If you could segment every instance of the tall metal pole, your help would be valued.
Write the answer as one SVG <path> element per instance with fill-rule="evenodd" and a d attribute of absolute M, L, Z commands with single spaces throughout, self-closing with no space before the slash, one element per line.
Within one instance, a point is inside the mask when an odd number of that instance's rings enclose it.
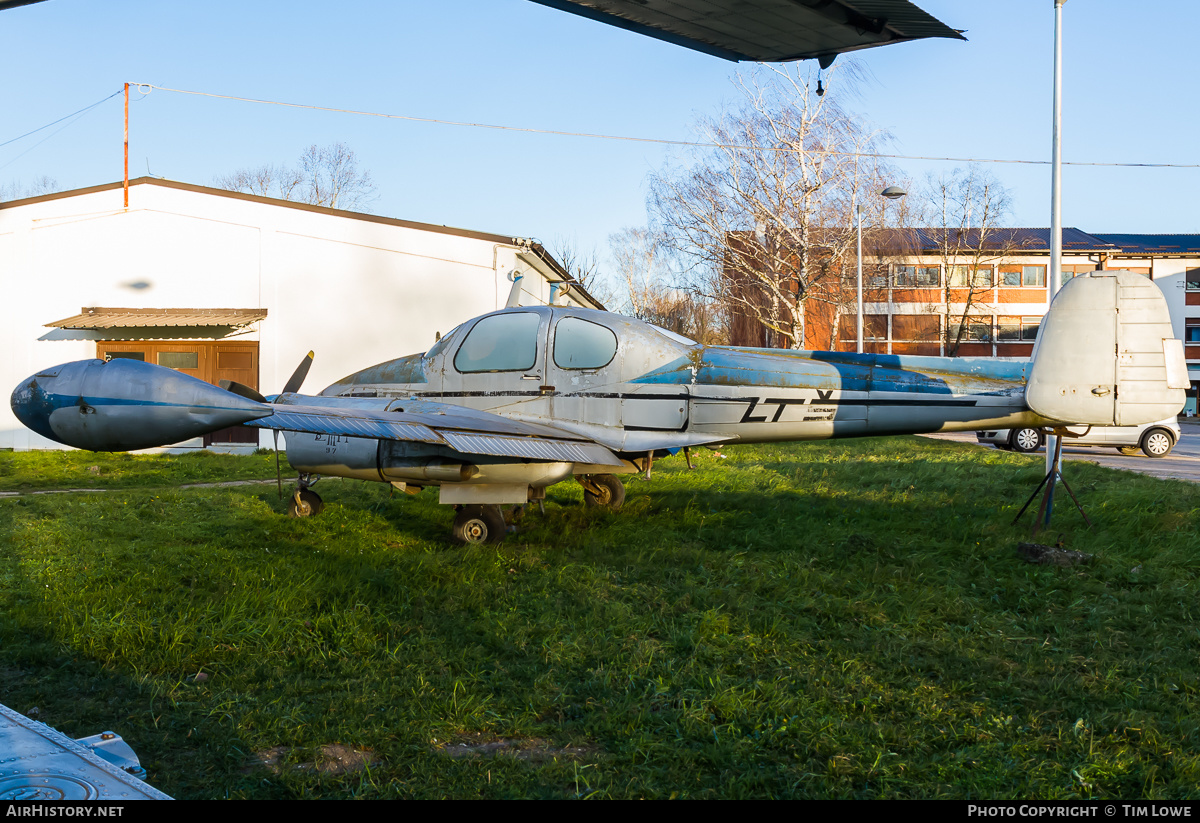
<path fill-rule="evenodd" d="M 863 304 L 863 277 L 862 254 L 862 222 L 863 216 L 861 203 L 856 205 L 857 224 L 857 322 L 856 326 L 857 352 L 864 353 Z"/>
<path fill-rule="evenodd" d="M 1052 144 L 1052 159 L 1050 265 L 1048 288 L 1048 305 L 1053 299 L 1061 283 L 1062 236 L 1061 195 L 1061 133 L 1062 113 L 1061 109 L 1062 87 L 1062 7 L 1067 0 L 1054 0 L 1053 117 Z M 1053 489 L 1061 468 L 1061 458 L 1056 462 L 1056 437 L 1052 435 L 1047 439 L 1046 452 L 1046 474 L 1055 473 L 1048 491 L 1048 503 L 1045 515 L 1045 524 L 1049 525 L 1053 503 Z"/>

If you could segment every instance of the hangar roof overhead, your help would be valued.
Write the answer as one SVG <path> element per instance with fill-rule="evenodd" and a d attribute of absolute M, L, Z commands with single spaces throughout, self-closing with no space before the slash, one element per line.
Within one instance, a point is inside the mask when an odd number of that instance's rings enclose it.
<path fill-rule="evenodd" d="M 827 68 L 840 53 L 906 41 L 936 37 L 965 40 L 960 30 L 953 29 L 906 0 L 533 0 L 538 3 L 733 61 L 779 62 L 814 58 Z M 38 2 L 42 0 L 0 0 L 0 11 Z"/>
<path fill-rule="evenodd" d="M 952 29 L 907 0 L 533 0 L 546 5 L 734 61 L 776 62 L 815 58 L 826 68 L 839 53 L 922 38 L 939 37 L 965 40 L 960 31 Z"/>

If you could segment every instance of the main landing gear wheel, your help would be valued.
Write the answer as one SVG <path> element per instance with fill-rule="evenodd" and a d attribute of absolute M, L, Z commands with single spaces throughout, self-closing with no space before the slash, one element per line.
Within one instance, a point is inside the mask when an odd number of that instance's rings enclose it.
<path fill-rule="evenodd" d="M 617 476 L 609 474 L 599 474 L 581 478 L 581 483 L 584 488 L 584 500 L 586 505 L 590 507 L 606 507 L 615 511 L 620 510 L 625 498 L 625 487 Z"/>
<path fill-rule="evenodd" d="M 1021 453 L 1028 453 L 1036 451 L 1043 444 L 1043 436 L 1040 429 L 1030 427 L 1014 428 L 1010 435 L 1009 442 L 1013 451 Z"/>
<path fill-rule="evenodd" d="M 312 517 L 320 514 L 323 509 L 323 502 L 319 495 L 308 489 L 296 491 L 289 500 L 288 507 L 288 513 L 290 517 Z"/>
<path fill-rule="evenodd" d="M 504 538 L 507 530 L 504 517 L 499 507 L 495 505 L 467 505 L 459 509 L 455 517 L 452 529 L 453 538 L 457 543 L 468 544 L 500 543 Z"/>
<path fill-rule="evenodd" d="M 1161 458 L 1167 456 L 1172 450 L 1174 443 L 1172 435 L 1163 429 L 1152 429 L 1143 436 L 1141 447 L 1146 456 L 1153 458 Z"/>

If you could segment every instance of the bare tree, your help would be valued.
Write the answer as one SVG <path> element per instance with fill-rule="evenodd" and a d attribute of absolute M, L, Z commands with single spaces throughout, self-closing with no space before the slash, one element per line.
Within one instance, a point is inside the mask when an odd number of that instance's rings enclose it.
<path fill-rule="evenodd" d="M 14 180 L 5 185 L 0 185 L 0 201 L 10 201 L 57 192 L 63 190 L 57 180 L 47 175 L 40 175 L 28 184 L 18 180 Z"/>
<path fill-rule="evenodd" d="M 738 109 L 701 125 L 706 141 L 717 147 L 699 152 L 692 167 L 652 176 L 648 205 L 653 226 L 662 233 L 666 247 L 691 275 L 698 291 L 729 306 L 733 342 L 782 347 L 805 346 L 806 302 L 813 299 L 843 303 L 841 279 L 854 243 L 853 206 L 868 202 L 865 193 L 886 176 L 878 160 L 864 155 L 877 154 L 882 135 L 871 132 L 840 106 L 835 93 L 817 94 L 813 74 L 795 74 L 784 68 L 772 69 L 766 82 L 739 80 L 744 102 Z"/>
<path fill-rule="evenodd" d="M 298 166 L 266 164 L 258 167 L 239 169 L 233 173 L 216 177 L 214 183 L 219 188 L 340 209 L 363 211 L 377 198 L 376 188 L 368 171 L 359 169 L 356 153 L 345 144 L 338 142 L 325 147 L 311 146 L 301 155 Z"/>
<path fill-rule="evenodd" d="M 603 304 L 608 305 L 613 302 L 614 294 L 601 270 L 598 253 L 595 248 L 582 249 L 575 237 L 556 236 L 549 248 L 550 253 L 563 267 L 572 278 L 577 282 L 593 297 Z"/>
<path fill-rule="evenodd" d="M 1007 189 L 994 177 L 976 165 L 965 169 L 959 168 L 946 175 L 928 178 L 926 188 L 931 210 L 940 222 L 938 227 L 927 230 L 926 244 L 935 247 L 941 263 L 943 299 L 947 310 L 947 322 L 943 331 L 946 356 L 955 356 L 963 342 L 982 339 L 990 341 L 991 324 L 980 321 L 980 311 L 991 313 L 992 309 L 987 303 L 998 281 L 997 264 L 1020 249 L 1016 233 L 1002 226 L 1010 210 L 1010 196 Z"/>
<path fill-rule="evenodd" d="M 721 305 L 690 290 L 673 285 L 673 278 L 665 263 L 661 239 L 644 228 L 627 227 L 609 236 L 610 252 L 625 293 L 621 310 L 635 317 L 707 344 L 719 344 L 729 342 Z"/>

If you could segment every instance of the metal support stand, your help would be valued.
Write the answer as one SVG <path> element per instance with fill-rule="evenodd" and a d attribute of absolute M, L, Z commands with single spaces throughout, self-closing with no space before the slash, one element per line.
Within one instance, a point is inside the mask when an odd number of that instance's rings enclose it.
<path fill-rule="evenodd" d="M 1043 525 L 1048 526 L 1049 524 L 1055 479 L 1059 481 L 1067 491 L 1088 527 L 1092 528 L 1092 524 L 1086 513 L 1061 473 L 1061 461 L 1062 437 L 1057 437 L 1052 466 L 1011 523 L 1016 525 L 1039 492 L 1046 488 L 1030 537 L 1035 536 Z"/>

